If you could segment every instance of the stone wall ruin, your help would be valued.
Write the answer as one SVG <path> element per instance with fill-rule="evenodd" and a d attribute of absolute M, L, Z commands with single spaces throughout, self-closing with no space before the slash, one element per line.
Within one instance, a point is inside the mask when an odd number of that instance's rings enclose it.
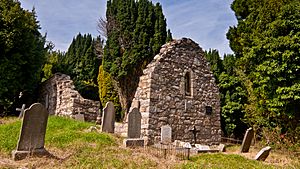
<path fill-rule="evenodd" d="M 40 92 L 39 102 L 45 105 L 50 115 L 67 116 L 75 119 L 76 114 L 84 114 L 84 120 L 92 122 L 96 121 L 96 120 L 100 106 L 100 102 L 91 100 L 85 99 L 80 95 L 78 91 L 76 91 L 73 82 L 69 76 L 61 73 L 56 73 L 49 79 L 42 84 Z"/>

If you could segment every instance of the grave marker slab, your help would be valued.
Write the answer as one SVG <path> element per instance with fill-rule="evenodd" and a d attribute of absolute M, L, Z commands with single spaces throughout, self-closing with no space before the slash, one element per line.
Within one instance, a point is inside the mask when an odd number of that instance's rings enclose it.
<path fill-rule="evenodd" d="M 84 114 L 82 114 L 78 113 L 80 114 L 75 114 L 75 120 L 81 121 L 85 121 Z"/>
<path fill-rule="evenodd" d="M 241 148 L 241 153 L 249 152 L 249 150 L 252 140 L 254 136 L 254 133 L 252 128 L 251 128 L 247 129 L 247 130 L 243 139 L 242 145 Z"/>
<path fill-rule="evenodd" d="M 207 145 L 195 144 L 195 147 L 199 150 L 210 150 L 210 147 Z"/>
<path fill-rule="evenodd" d="M 268 157 L 271 150 L 271 147 L 269 146 L 266 147 L 260 150 L 256 156 L 255 155 L 255 160 L 264 161 L 265 161 L 267 157 Z"/>
<path fill-rule="evenodd" d="M 164 144 L 168 144 L 172 142 L 172 129 L 169 125 L 165 125 L 161 127 L 161 142 Z"/>
<path fill-rule="evenodd" d="M 34 103 L 34 104 L 29 107 L 29 108 L 25 110 L 22 125 L 21 131 L 17 147 L 17 149 L 12 152 L 13 159 L 15 160 L 19 160 L 23 159 L 28 155 L 48 155 L 49 153 L 45 150 L 44 145 L 46 130 L 48 117 L 49 113 L 43 105 L 39 103 Z"/>
<path fill-rule="evenodd" d="M 141 117 L 142 119 L 141 113 L 140 113 L 138 108 L 133 108 L 131 112 L 128 115 L 128 130 L 127 137 L 130 138 L 140 138 L 141 134 Z"/>
<path fill-rule="evenodd" d="M 105 108 L 103 109 L 102 122 L 102 127 L 101 131 L 103 132 L 114 133 L 115 117 L 115 110 L 114 106 L 112 102 L 107 102 Z"/>

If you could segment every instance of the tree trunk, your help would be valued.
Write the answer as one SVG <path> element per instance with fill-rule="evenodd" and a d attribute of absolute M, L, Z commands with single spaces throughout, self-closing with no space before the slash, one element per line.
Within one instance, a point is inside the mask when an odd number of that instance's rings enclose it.
<path fill-rule="evenodd" d="M 135 95 L 136 90 L 138 86 L 139 80 L 139 75 L 131 75 L 133 76 L 123 78 L 123 79 L 118 81 L 116 80 L 113 81 L 114 86 L 117 90 L 118 91 L 119 101 L 121 105 L 122 109 L 122 110 L 125 114 L 124 113 L 123 121 L 125 121 L 131 105 L 133 99 Z"/>

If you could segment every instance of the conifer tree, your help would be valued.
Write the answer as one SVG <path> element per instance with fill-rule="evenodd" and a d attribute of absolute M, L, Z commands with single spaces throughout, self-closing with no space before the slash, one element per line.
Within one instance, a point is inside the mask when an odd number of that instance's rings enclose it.
<path fill-rule="evenodd" d="M 163 14 L 161 5 L 158 2 L 155 6 L 149 0 L 141 0 L 137 1 L 133 0 L 109 0 L 107 3 L 107 10 L 106 14 L 107 22 L 107 42 L 104 50 L 103 65 L 104 70 L 111 75 L 118 92 L 123 111 L 127 112 L 129 108 L 138 84 L 139 77 L 142 73 L 143 68 L 153 59 L 154 55 L 158 53 L 160 48 L 167 40 L 166 20 Z"/>

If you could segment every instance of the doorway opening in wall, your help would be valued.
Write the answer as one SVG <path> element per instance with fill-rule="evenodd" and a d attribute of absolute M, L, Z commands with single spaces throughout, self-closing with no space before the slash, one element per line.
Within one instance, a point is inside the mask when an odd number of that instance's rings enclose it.
<path fill-rule="evenodd" d="M 191 96 L 191 73 L 190 72 L 186 72 L 184 77 L 185 87 L 185 95 L 187 96 Z"/>

